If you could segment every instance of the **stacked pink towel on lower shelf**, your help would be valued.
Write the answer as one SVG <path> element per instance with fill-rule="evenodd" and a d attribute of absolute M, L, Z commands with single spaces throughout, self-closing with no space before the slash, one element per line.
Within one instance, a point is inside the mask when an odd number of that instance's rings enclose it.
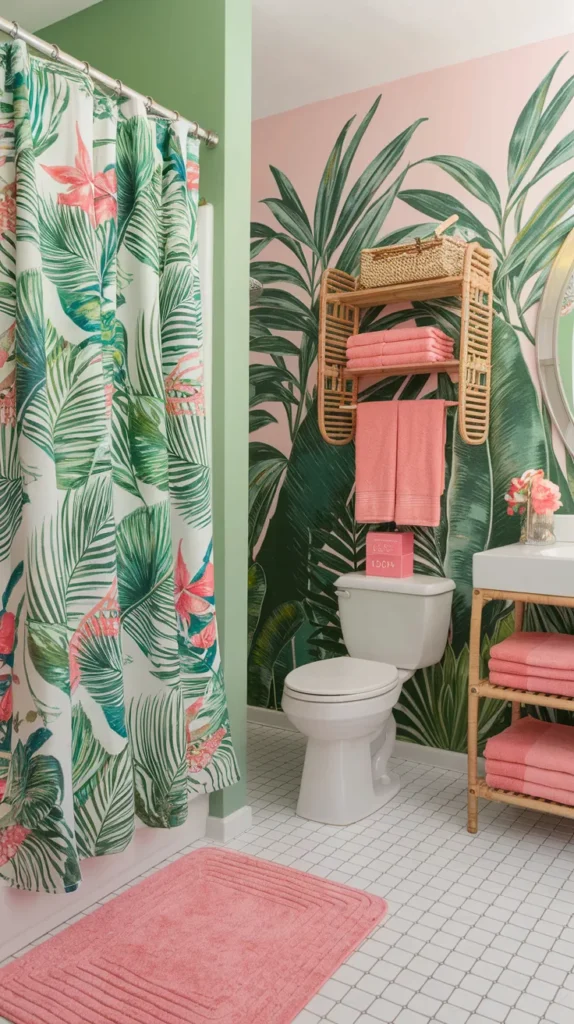
<path fill-rule="evenodd" d="M 541 721 L 532 717 L 526 717 L 519 720 L 501 733 L 489 739 L 485 747 L 486 781 L 490 787 L 541 798 L 574 807 L 574 727 Z"/>
<path fill-rule="evenodd" d="M 352 369 L 362 369 L 366 367 L 381 368 L 397 365 L 408 365 L 427 362 L 441 362 L 453 359 L 454 343 L 449 337 L 437 328 L 431 327 L 405 327 L 350 336 L 347 342 L 347 368 Z"/>
<path fill-rule="evenodd" d="M 524 632 L 514 634 L 490 649 L 489 676 L 493 684 L 536 692 L 550 693 L 574 698 L 574 636 L 569 634 Z"/>

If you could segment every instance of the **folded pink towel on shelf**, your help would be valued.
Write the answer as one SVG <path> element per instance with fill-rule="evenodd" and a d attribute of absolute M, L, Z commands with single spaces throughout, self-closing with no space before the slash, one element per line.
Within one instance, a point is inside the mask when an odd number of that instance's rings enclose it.
<path fill-rule="evenodd" d="M 398 401 L 364 402 L 358 405 L 355 442 L 356 474 L 355 521 L 370 523 L 394 521 L 397 459 Z"/>
<path fill-rule="evenodd" d="M 542 785 L 527 781 L 523 781 L 492 773 L 486 772 L 487 785 L 493 788 L 544 799 L 553 802 L 564 804 L 568 806 L 574 806 L 574 791 L 565 790 L 554 787 Z"/>
<path fill-rule="evenodd" d="M 574 727 L 547 722 L 528 716 L 520 719 L 502 732 L 488 740 L 485 749 L 485 758 L 516 763 L 551 771 L 557 771 L 574 776 Z"/>
<path fill-rule="evenodd" d="M 574 776 L 565 772 L 555 771 L 488 758 L 486 762 L 486 771 L 489 773 L 517 780 L 574 792 Z"/>
<path fill-rule="evenodd" d="M 386 356 L 401 357 L 412 353 L 427 352 L 432 352 L 450 359 L 453 354 L 454 346 L 445 342 L 434 342 L 429 340 L 428 342 L 415 341 L 411 342 L 402 342 L 395 344 L 380 343 L 371 345 L 357 346 L 347 349 L 347 355 L 348 359 Z"/>
<path fill-rule="evenodd" d="M 354 335 L 350 336 L 347 342 L 347 347 L 358 347 L 368 344 L 409 342 L 427 340 L 441 340 L 452 344 L 452 339 L 438 328 L 434 327 L 412 327 L 396 328 Z"/>
<path fill-rule="evenodd" d="M 437 362 L 442 362 L 452 357 L 437 353 L 433 350 L 425 349 L 420 349 L 416 352 L 406 353 L 394 355 L 388 355 L 367 357 L 347 358 L 347 368 L 352 369 L 358 369 L 366 367 L 384 368 L 388 367 Z"/>
<path fill-rule="evenodd" d="M 490 657 L 500 660 L 549 669 L 557 669 L 574 673 L 574 635 L 557 633 L 520 632 L 514 634 L 491 648 Z"/>
<path fill-rule="evenodd" d="M 532 692 L 545 693 L 570 697 L 574 697 L 574 680 L 568 680 L 545 676 L 518 675 L 510 672 L 493 670 L 492 663 L 489 663 L 489 679 L 493 684 Z"/>
<path fill-rule="evenodd" d="M 542 666 L 530 666 L 523 663 L 506 661 L 496 658 L 491 657 L 489 661 L 489 669 L 501 673 L 527 678 L 533 678 L 549 680 L 560 680 L 574 683 L 574 670 L 570 670 L 554 668 L 549 668 Z"/>
<path fill-rule="evenodd" d="M 398 401 L 397 476 L 397 488 L 394 521 L 399 525 L 438 526 L 440 522 L 441 498 L 445 484 L 446 403 L 442 399 Z"/>

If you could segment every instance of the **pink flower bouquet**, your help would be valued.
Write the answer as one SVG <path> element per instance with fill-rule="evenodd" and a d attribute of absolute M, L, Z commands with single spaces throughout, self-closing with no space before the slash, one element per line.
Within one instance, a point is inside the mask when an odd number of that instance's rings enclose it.
<path fill-rule="evenodd" d="M 522 533 L 521 540 L 542 543 L 552 542 L 554 538 L 553 528 L 546 523 L 543 530 L 539 530 L 540 536 L 536 539 L 533 534 L 533 524 L 536 517 L 548 517 L 562 507 L 561 496 L 558 486 L 545 478 L 543 469 L 525 471 L 521 477 L 512 478 L 508 492 L 505 496 L 507 504 L 507 513 L 511 515 L 518 514 L 522 515 L 526 514 L 526 520 Z"/>

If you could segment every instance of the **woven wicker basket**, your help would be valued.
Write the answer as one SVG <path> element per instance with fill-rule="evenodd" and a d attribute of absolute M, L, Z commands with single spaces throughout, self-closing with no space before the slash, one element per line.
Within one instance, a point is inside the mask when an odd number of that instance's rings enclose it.
<path fill-rule="evenodd" d="M 360 286 L 364 288 L 373 288 L 462 274 L 464 258 L 467 243 L 461 239 L 441 237 L 443 232 L 458 220 L 458 215 L 453 215 L 436 228 L 433 236 L 427 239 L 416 238 L 414 242 L 375 249 L 366 249 L 361 252 Z"/>

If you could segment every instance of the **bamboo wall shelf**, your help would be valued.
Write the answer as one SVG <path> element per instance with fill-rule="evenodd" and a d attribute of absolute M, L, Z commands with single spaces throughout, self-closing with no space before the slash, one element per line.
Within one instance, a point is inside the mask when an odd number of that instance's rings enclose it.
<path fill-rule="evenodd" d="M 445 372 L 452 376 L 458 376 L 460 369 L 460 364 L 458 359 L 440 362 L 409 364 L 398 364 L 390 368 L 375 367 L 355 369 L 347 369 L 346 372 L 350 377 L 357 377 L 376 374 L 382 378 L 400 375 L 409 375 L 415 373 L 436 373 Z"/>
<path fill-rule="evenodd" d="M 574 607 L 574 597 L 569 597 L 475 588 L 473 592 L 470 644 L 468 713 L 468 831 L 475 834 L 478 829 L 478 799 L 481 798 L 533 810 L 574 818 L 574 807 L 505 790 L 493 789 L 487 785 L 486 779 L 478 776 L 478 711 L 480 698 L 488 698 L 512 702 L 512 722 L 520 718 L 521 704 L 542 706 L 574 712 L 574 698 L 499 686 L 480 678 L 480 649 L 482 614 L 484 605 L 493 600 L 515 601 L 515 631 L 521 631 L 525 604 L 530 603 Z"/>
<path fill-rule="evenodd" d="M 358 278 L 336 269 L 328 269 L 323 273 L 320 301 L 318 378 L 318 409 L 320 430 L 325 440 L 332 445 L 345 445 L 354 439 L 359 378 L 369 373 L 384 377 L 445 372 L 453 376 L 459 375 L 459 431 L 465 443 L 476 445 L 484 443 L 488 435 L 491 367 L 492 305 L 492 255 L 476 243 L 469 243 L 466 248 L 463 270 L 461 276 L 440 278 L 370 289 L 360 289 Z M 360 310 L 396 303 L 454 297 L 461 298 L 461 317 L 459 358 L 442 363 L 425 363 L 349 371 L 346 365 L 346 345 L 348 337 L 359 332 Z"/>

